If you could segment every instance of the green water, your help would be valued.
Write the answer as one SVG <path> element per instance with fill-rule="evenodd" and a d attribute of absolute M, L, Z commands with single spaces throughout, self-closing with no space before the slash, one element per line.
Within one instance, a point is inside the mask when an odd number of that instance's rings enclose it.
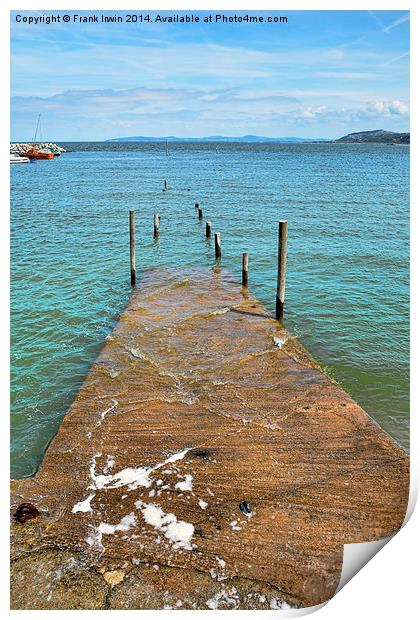
<path fill-rule="evenodd" d="M 409 148 L 375 145 L 293 144 L 218 144 L 170 144 L 170 156 L 166 156 L 164 144 L 73 143 L 62 157 L 21 166 L 11 166 L 12 375 L 11 379 L 12 477 L 28 476 L 36 470 L 47 446 L 129 296 L 128 211 L 135 208 L 137 225 L 137 261 L 139 273 L 153 265 L 211 267 L 214 263 L 213 244 L 203 238 L 206 216 L 222 235 L 222 266 L 240 276 L 242 251 L 250 252 L 250 290 L 273 312 L 276 281 L 277 222 L 280 218 L 289 220 L 286 326 L 388 433 L 407 449 L 409 444 L 409 324 Z M 153 211 L 161 215 L 159 241 L 153 241 Z M 203 207 L 205 219 L 199 224 L 195 201 Z M 165 177 L 171 190 L 161 192 Z"/>

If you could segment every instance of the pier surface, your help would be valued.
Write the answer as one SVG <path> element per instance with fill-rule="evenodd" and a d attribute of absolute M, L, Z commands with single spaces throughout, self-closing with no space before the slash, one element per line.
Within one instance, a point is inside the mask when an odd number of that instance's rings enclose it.
<path fill-rule="evenodd" d="M 24 523 L 12 518 L 12 609 L 276 609 L 317 604 L 332 597 L 340 579 L 344 544 L 376 540 L 396 532 L 405 517 L 408 493 L 408 457 L 339 386 L 327 378 L 305 350 L 228 274 L 213 271 L 177 274 L 154 269 L 142 278 L 126 309 L 93 366 L 46 453 L 42 466 L 34 477 L 12 482 L 12 515 L 20 504 L 30 502 L 40 513 Z"/>

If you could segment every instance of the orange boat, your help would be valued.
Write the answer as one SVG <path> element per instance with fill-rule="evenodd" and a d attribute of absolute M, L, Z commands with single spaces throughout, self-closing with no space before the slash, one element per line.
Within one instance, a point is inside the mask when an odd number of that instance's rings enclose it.
<path fill-rule="evenodd" d="M 30 159 L 52 159 L 54 158 L 54 154 L 52 152 L 44 150 L 40 150 L 36 147 L 35 146 L 27 152 L 23 154 L 24 156 L 29 158 Z"/>
<path fill-rule="evenodd" d="M 32 142 L 33 144 L 29 151 L 23 154 L 30 159 L 47 159 L 49 160 L 54 159 L 54 154 L 47 149 L 40 149 L 38 143 L 37 145 L 38 140 L 37 135 L 38 137 L 38 130 L 41 137 L 41 129 L 40 124 L 41 118 L 41 114 L 39 114 L 35 131 L 35 134 Z M 42 142 L 42 136 L 41 139 Z"/>

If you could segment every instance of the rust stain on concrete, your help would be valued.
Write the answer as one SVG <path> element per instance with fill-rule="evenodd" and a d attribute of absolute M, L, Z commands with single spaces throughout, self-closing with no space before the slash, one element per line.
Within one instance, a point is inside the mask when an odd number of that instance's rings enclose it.
<path fill-rule="evenodd" d="M 177 609 L 271 609 L 314 605 L 332 597 L 339 582 L 344 544 L 377 540 L 396 532 L 404 519 L 408 494 L 408 456 L 339 386 L 327 378 L 310 356 L 228 273 L 193 271 L 179 275 L 153 269 L 144 277 L 93 366 L 48 449 L 41 467 L 33 478 L 12 481 L 12 515 L 23 502 L 34 504 L 40 515 L 21 524 L 12 518 L 12 608 L 19 609 Z"/>

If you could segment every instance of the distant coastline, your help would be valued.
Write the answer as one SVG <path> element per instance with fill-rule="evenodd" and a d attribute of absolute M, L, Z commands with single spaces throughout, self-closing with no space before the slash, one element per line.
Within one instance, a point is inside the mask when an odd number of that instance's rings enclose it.
<path fill-rule="evenodd" d="M 337 139 L 321 138 L 283 137 L 277 137 L 277 138 L 253 135 L 247 135 L 239 137 L 232 137 L 219 135 L 196 138 L 190 137 L 164 136 L 160 137 L 142 136 L 133 136 L 112 138 L 104 141 L 107 142 L 202 142 L 224 142 L 247 143 L 351 143 L 362 144 L 371 143 L 382 144 L 410 144 L 410 132 L 405 132 L 401 133 L 381 130 L 375 130 L 351 133 Z"/>
<path fill-rule="evenodd" d="M 358 144 L 363 143 L 392 144 L 399 144 L 406 145 L 410 144 L 410 133 L 408 132 L 402 133 L 379 130 L 370 131 L 351 133 L 334 141 L 340 143 L 356 143 Z"/>
<path fill-rule="evenodd" d="M 220 135 L 195 138 L 191 137 L 164 136 L 160 137 L 146 136 L 134 136 L 120 137 L 103 140 L 66 140 L 56 141 L 67 145 L 76 144 L 87 144 L 140 143 L 208 143 L 277 144 L 382 144 L 406 146 L 410 145 L 410 132 L 395 132 L 380 130 L 359 132 L 351 133 L 337 139 L 321 138 L 283 137 L 276 138 L 263 136 L 249 135 L 234 137 Z M 24 143 L 20 141 L 14 141 L 11 145 L 11 149 Z M 26 146 L 33 143 L 25 143 Z"/>
<path fill-rule="evenodd" d="M 284 142 L 290 143 L 291 142 L 333 142 L 334 140 L 327 138 L 312 138 L 290 137 L 280 137 L 276 138 L 252 135 L 247 135 L 239 137 L 233 137 L 218 135 L 214 136 L 200 137 L 199 138 L 189 137 L 165 136 L 161 137 L 139 136 L 119 137 L 106 140 L 106 142 L 186 142 L 233 142 L 238 143 L 242 142 L 247 143 Z"/>

